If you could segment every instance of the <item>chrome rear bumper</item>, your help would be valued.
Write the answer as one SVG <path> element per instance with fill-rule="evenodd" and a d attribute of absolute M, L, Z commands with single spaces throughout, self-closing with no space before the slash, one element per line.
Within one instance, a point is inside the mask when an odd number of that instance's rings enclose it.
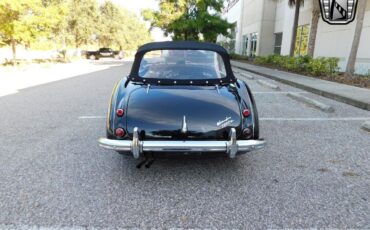
<path fill-rule="evenodd" d="M 138 137 L 138 128 L 134 128 L 133 136 L 133 140 L 116 140 L 104 138 L 99 138 L 99 145 L 104 148 L 113 150 L 118 151 L 127 152 L 131 152 L 136 159 L 140 157 L 143 152 L 225 152 L 230 158 L 234 158 L 238 153 L 248 152 L 253 150 L 257 150 L 263 148 L 266 144 L 264 140 L 236 140 L 236 130 L 232 127 L 230 134 L 230 141 L 140 141 Z"/>

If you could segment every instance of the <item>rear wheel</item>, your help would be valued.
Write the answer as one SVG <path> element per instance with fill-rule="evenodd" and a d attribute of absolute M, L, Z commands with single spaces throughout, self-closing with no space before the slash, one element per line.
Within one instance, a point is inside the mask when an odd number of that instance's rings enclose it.
<path fill-rule="evenodd" d="M 254 132 L 253 137 L 254 135 L 254 139 L 259 139 L 259 124 L 258 113 L 257 108 L 254 102 L 254 101 L 253 99 L 253 103 L 254 119 Z"/>
<path fill-rule="evenodd" d="M 250 89 L 246 83 L 245 85 L 247 88 L 251 103 L 252 103 L 253 114 L 254 124 L 253 139 L 259 139 L 259 122 L 258 113 L 255 101 Z"/>

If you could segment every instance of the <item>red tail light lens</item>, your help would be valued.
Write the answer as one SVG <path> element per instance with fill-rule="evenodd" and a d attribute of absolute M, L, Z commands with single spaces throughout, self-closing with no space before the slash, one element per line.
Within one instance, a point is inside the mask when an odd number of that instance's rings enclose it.
<path fill-rule="evenodd" d="M 248 117 L 250 115 L 250 111 L 248 109 L 244 109 L 243 112 L 242 112 L 244 117 Z"/>
<path fill-rule="evenodd" d="M 121 137 L 125 136 L 126 133 L 124 129 L 120 128 L 117 128 L 115 131 L 115 133 L 117 137 Z"/>
<path fill-rule="evenodd" d="M 124 114 L 124 110 L 122 109 L 118 109 L 117 108 L 116 113 L 118 117 L 122 117 Z"/>

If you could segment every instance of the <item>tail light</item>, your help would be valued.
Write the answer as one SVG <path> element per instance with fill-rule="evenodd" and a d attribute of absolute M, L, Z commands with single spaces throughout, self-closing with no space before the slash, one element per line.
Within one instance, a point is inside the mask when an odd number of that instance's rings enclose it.
<path fill-rule="evenodd" d="M 248 109 L 244 109 L 242 113 L 243 113 L 243 115 L 245 118 L 249 116 L 250 115 L 250 111 Z"/>
<path fill-rule="evenodd" d="M 115 131 L 116 136 L 118 137 L 122 137 L 126 135 L 126 134 L 125 130 L 121 128 L 117 128 Z"/>
<path fill-rule="evenodd" d="M 118 109 L 116 110 L 116 114 L 118 117 L 122 117 L 124 114 L 125 113 L 123 109 Z"/>

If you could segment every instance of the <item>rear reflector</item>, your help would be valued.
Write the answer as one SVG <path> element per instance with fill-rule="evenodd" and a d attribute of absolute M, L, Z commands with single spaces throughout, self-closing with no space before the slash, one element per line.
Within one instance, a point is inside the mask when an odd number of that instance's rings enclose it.
<path fill-rule="evenodd" d="M 116 112 L 117 116 L 122 117 L 124 114 L 124 110 L 122 109 L 117 109 Z"/>
<path fill-rule="evenodd" d="M 243 112 L 242 112 L 244 117 L 248 117 L 250 115 L 250 111 L 248 109 L 244 109 Z"/>
<path fill-rule="evenodd" d="M 252 130 L 249 128 L 245 128 L 243 131 L 243 136 L 246 138 L 250 138 L 252 135 Z"/>
<path fill-rule="evenodd" d="M 121 137 L 125 136 L 125 134 L 126 134 L 124 129 L 120 128 L 117 128 L 115 131 L 116 136 Z"/>

